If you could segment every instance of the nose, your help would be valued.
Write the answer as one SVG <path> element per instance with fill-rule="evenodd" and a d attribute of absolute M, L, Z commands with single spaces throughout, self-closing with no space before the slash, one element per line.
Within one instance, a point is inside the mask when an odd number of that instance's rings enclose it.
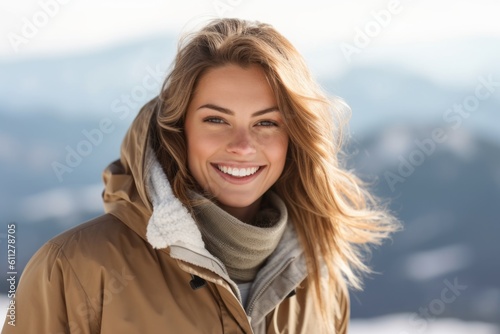
<path fill-rule="evenodd" d="M 253 138 L 252 137 L 248 130 L 244 129 L 239 129 L 232 134 L 227 146 L 227 151 L 234 154 L 241 155 L 250 155 L 256 153 L 256 151 Z"/>

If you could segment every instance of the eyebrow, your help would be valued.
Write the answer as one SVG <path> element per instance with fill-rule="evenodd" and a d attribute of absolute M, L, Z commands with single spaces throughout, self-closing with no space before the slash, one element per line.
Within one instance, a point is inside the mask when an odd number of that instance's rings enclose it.
<path fill-rule="evenodd" d="M 212 104 L 205 104 L 201 106 L 196 110 L 198 110 L 204 108 L 206 108 L 221 112 L 229 115 L 233 115 L 236 114 L 232 110 Z M 275 106 L 254 112 L 251 116 L 253 117 L 262 115 L 267 113 L 274 112 L 279 112 L 278 106 Z"/>

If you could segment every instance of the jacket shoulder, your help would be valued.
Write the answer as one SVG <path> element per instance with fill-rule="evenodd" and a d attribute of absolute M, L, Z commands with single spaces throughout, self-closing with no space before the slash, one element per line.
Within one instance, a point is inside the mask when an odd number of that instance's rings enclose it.
<path fill-rule="evenodd" d="M 119 232 L 124 233 L 128 233 L 129 228 L 113 215 L 109 214 L 104 214 L 69 229 L 57 235 L 48 241 L 48 243 L 64 248 L 69 247 L 74 239 L 89 238 L 107 237 L 110 232 L 114 233 Z"/>
<path fill-rule="evenodd" d="M 117 253 L 110 250 L 118 243 L 113 239 L 117 234 L 125 240 L 134 240 L 133 232 L 111 215 L 104 215 L 68 230 L 48 241 L 33 255 L 23 271 L 15 295 L 16 315 L 16 326 L 5 325 L 2 333 L 59 333 L 78 332 L 84 334 L 95 333 L 99 331 L 99 310 L 91 302 L 91 297 L 99 296 L 101 292 L 99 288 L 105 269 L 109 266 L 113 270 L 112 262 L 118 262 L 116 258 L 109 255 Z M 77 307 L 68 308 L 68 303 Z"/>
<path fill-rule="evenodd" d="M 128 259 L 143 256 L 147 253 L 154 254 L 154 250 L 150 244 L 116 217 L 110 214 L 103 215 L 81 224 L 58 235 L 47 242 L 47 244 L 55 248 L 68 259 L 70 263 L 79 264 L 84 264 L 87 269 L 93 265 L 100 267 L 113 267 L 118 263 L 122 263 Z M 142 249 L 142 252 L 131 252 L 132 249 Z M 79 268 L 74 268 L 78 272 Z"/>

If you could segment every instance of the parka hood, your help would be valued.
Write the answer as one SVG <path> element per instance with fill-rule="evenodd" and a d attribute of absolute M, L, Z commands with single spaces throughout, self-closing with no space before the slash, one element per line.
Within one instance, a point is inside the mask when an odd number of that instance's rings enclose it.
<path fill-rule="evenodd" d="M 104 178 L 105 188 L 103 196 L 105 211 L 115 216 L 119 219 L 156 249 L 164 249 L 175 244 L 188 248 L 206 257 L 212 257 L 206 249 L 201 234 L 196 222 L 188 210 L 174 194 L 167 178 L 162 168 L 149 144 L 150 124 L 154 119 L 158 105 L 158 99 L 153 99 L 142 108 L 126 134 L 121 147 L 121 159 L 110 164 L 104 171 Z M 219 263 L 218 267 L 224 267 Z"/>
<path fill-rule="evenodd" d="M 153 99 L 142 108 L 134 120 L 126 134 L 122 143 L 120 153 L 120 159 L 113 162 L 103 171 L 103 179 L 105 186 L 103 194 L 103 199 L 105 212 L 114 215 L 143 238 L 146 240 L 146 232 L 148 219 L 152 215 L 153 207 L 146 190 L 145 177 L 146 155 L 148 143 L 149 125 L 154 115 L 157 104 L 157 99 Z"/>

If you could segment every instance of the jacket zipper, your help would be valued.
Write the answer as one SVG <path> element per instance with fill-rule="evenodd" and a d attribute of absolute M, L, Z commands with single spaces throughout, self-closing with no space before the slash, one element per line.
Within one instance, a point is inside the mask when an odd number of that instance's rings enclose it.
<path fill-rule="evenodd" d="M 267 290 L 273 281 L 284 272 L 284 271 L 289 265 L 291 263 L 296 259 L 294 258 L 290 258 L 285 263 L 275 275 L 274 275 L 269 279 L 268 279 L 266 283 L 258 292 L 252 299 L 250 305 L 248 309 L 248 315 L 251 317 L 253 310 L 257 300 L 261 297 L 265 290 Z"/>
<path fill-rule="evenodd" d="M 228 277 L 227 278 L 223 277 L 218 273 L 208 268 L 206 268 L 190 261 L 188 261 L 185 259 L 176 258 L 179 260 L 190 263 L 190 264 L 203 268 L 207 269 L 211 271 L 222 278 L 226 279 L 229 285 L 230 285 L 236 288 L 236 291 L 238 295 L 235 295 L 237 301 L 240 308 L 248 322 L 248 327 L 249 327 L 252 334 L 254 333 L 254 332 L 251 325 L 250 319 L 247 314 L 242 304 L 241 303 L 241 296 L 239 296 L 239 289 L 236 284 L 232 283 L 231 284 L 232 280 Z M 175 247 L 179 247 L 189 251 L 198 256 L 214 261 L 220 265 L 221 262 L 218 259 L 210 257 L 207 256 L 199 253 L 187 247 L 176 245 L 175 246 Z M 222 286 L 225 289 L 233 293 L 234 296 L 234 291 L 229 290 Z M 217 285 L 219 285 L 218 283 L 212 282 L 213 283 Z M 221 266 L 222 269 L 225 266 Z"/>
<path fill-rule="evenodd" d="M 241 303 L 241 296 L 238 300 L 239 288 L 234 284 L 229 282 L 233 281 L 228 277 L 223 277 L 231 286 L 235 287 L 238 295 L 235 295 L 236 299 L 239 301 L 240 307 L 249 322 L 249 326 L 253 334 L 253 330 L 251 325 L 252 313 L 254 308 L 257 301 L 268 288 L 275 279 L 282 274 L 285 270 L 296 258 L 292 257 L 287 260 L 279 270 L 279 271 L 266 281 L 265 285 L 263 286 L 251 300 L 251 303 L 248 309 L 248 314 L 245 309 Z M 201 257 L 214 261 L 220 265 L 220 261 L 218 259 L 206 256 L 190 249 L 190 248 L 178 245 L 175 245 L 175 247 L 179 247 L 189 251 Z M 193 265 L 198 266 L 210 270 L 215 274 L 220 276 L 220 274 L 210 269 L 192 262 L 185 259 L 178 258 L 179 260 L 187 262 Z M 222 265 L 221 268 L 225 268 Z M 218 283 L 212 282 L 216 284 Z M 229 280 L 226 279 L 229 278 Z"/>
<path fill-rule="evenodd" d="M 236 297 L 240 302 L 241 304 L 241 297 L 239 294 L 239 289 L 238 287 L 222 269 L 222 271 L 223 275 L 220 274 L 211 269 L 193 262 L 196 262 L 194 261 L 190 261 L 186 259 L 180 258 L 176 258 L 179 260 L 190 263 L 191 264 L 209 270 L 215 274 L 226 280 L 228 284 L 234 288 L 236 292 L 232 291 L 236 296 Z M 178 247 L 186 250 L 200 257 L 213 261 L 218 264 L 221 269 L 225 267 L 224 266 L 221 261 L 214 257 L 210 257 L 199 253 L 187 247 L 180 245 L 176 245 L 173 247 Z"/>

